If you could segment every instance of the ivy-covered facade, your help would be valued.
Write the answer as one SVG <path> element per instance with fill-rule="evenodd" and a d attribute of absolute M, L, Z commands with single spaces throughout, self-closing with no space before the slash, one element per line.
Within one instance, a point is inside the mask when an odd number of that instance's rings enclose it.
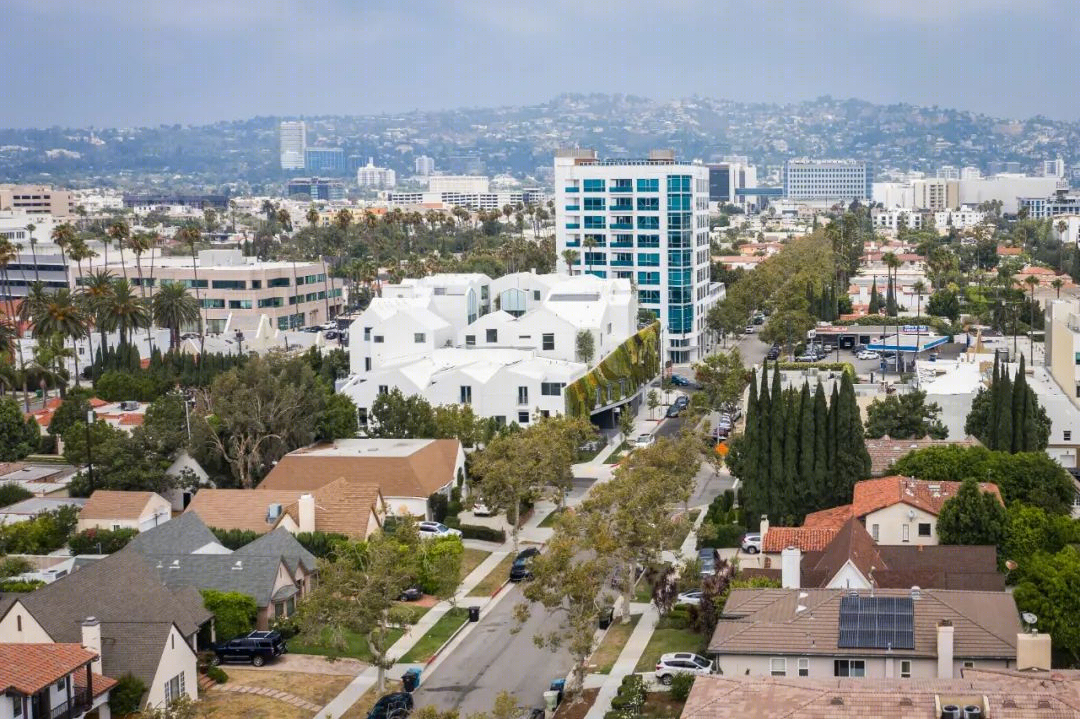
<path fill-rule="evenodd" d="M 616 403 L 636 393 L 639 388 L 658 375 L 660 368 L 660 322 L 654 322 L 633 335 L 605 357 L 587 374 L 565 387 L 564 394 L 567 415 L 589 417 L 594 410 Z"/>

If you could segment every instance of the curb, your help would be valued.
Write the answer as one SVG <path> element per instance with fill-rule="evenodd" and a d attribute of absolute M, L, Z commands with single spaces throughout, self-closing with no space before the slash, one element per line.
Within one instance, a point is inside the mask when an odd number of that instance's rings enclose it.
<path fill-rule="evenodd" d="M 429 666 L 441 653 L 470 623 L 470 622 L 467 616 L 465 620 L 433 654 L 424 663 L 425 668 Z"/>

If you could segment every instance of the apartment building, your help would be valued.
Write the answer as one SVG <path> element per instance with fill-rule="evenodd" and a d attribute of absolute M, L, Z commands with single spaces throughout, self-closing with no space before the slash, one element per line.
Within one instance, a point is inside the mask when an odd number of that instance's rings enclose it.
<path fill-rule="evenodd" d="M 1076 406 L 1080 407 L 1080 303 L 1075 300 L 1056 300 L 1047 302 L 1046 307 L 1045 357 L 1051 376 Z"/>
<path fill-rule="evenodd" d="M 13 210 L 20 211 L 33 215 L 50 215 L 54 217 L 70 217 L 75 215 L 75 202 L 73 193 L 67 190 L 58 190 L 44 185 L 0 185 L 0 210 Z"/>
<path fill-rule="evenodd" d="M 153 291 L 166 282 L 177 282 L 187 285 L 201 302 L 207 334 L 223 333 L 230 316 L 266 316 L 275 327 L 282 330 L 322 324 L 339 313 L 343 306 L 342 291 L 327 274 L 326 266 L 319 262 L 264 262 L 245 256 L 238 250 L 205 250 L 199 252 L 194 267 L 190 258 L 176 256 L 157 259 L 152 268 L 143 263 L 141 281 L 133 260 L 126 260 L 126 273 L 134 285 L 145 283 Z M 110 263 L 107 267 L 117 275 L 122 273 L 121 264 Z"/>
<path fill-rule="evenodd" d="M 432 175 L 435 169 L 434 159 L 432 157 L 425 155 L 420 155 L 415 158 L 414 163 L 414 171 L 417 176 L 428 176 Z"/>
<path fill-rule="evenodd" d="M 1026 210 L 1029 218 L 1034 219 L 1045 219 L 1059 216 L 1080 214 L 1080 193 L 1069 193 L 1064 190 L 1060 190 L 1047 197 L 1018 197 L 1017 200 L 1020 210 Z"/>
<path fill-rule="evenodd" d="M 938 211 L 959 208 L 960 185 L 958 176 L 954 178 L 947 178 L 916 180 L 912 181 L 914 208 L 922 210 Z"/>
<path fill-rule="evenodd" d="M 376 189 L 393 188 L 396 184 L 396 174 L 394 170 L 388 168 L 375 166 L 373 158 L 369 158 L 366 165 L 357 169 L 357 185 L 361 188 Z"/>
<path fill-rule="evenodd" d="M 302 170 L 305 166 L 306 132 L 306 125 L 304 121 L 285 121 L 280 123 L 280 165 L 282 170 Z"/>
<path fill-rule="evenodd" d="M 678 161 L 670 151 L 655 151 L 643 160 L 600 160 L 593 150 L 575 150 L 558 153 L 554 159 L 557 260 L 559 272 L 629 280 L 637 285 L 639 306 L 656 314 L 663 327 L 663 357 L 675 363 L 686 363 L 703 357 L 708 350 L 705 318 L 709 308 L 723 296 L 723 287 L 710 282 L 709 205 L 709 170 L 704 164 Z M 563 255 L 568 249 L 577 255 L 569 266 Z"/>
<path fill-rule="evenodd" d="M 428 178 L 428 192 L 472 193 L 483 194 L 490 191 L 489 177 L 478 175 L 433 175 Z"/>
<path fill-rule="evenodd" d="M 873 170 L 872 165 L 867 162 L 847 159 L 839 160 L 799 158 L 789 160 L 784 164 L 783 177 L 784 197 L 792 200 L 814 202 L 835 202 L 868 201 L 872 196 Z"/>

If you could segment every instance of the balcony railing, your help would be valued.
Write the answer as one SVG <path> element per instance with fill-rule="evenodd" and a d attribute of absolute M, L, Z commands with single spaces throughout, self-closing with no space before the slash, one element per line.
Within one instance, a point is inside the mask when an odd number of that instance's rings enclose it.
<path fill-rule="evenodd" d="M 92 702 L 88 691 L 84 688 L 79 688 L 72 693 L 72 697 L 70 701 L 66 701 L 50 710 L 49 719 L 76 719 L 90 709 Z"/>
<path fill-rule="evenodd" d="M 618 230 L 628 230 L 633 229 L 633 223 L 614 223 L 611 225 L 611 229 Z"/>
<path fill-rule="evenodd" d="M 580 211 L 580 206 L 578 205 L 566 205 L 565 208 L 566 211 Z"/>
<path fill-rule="evenodd" d="M 567 223 L 566 225 L 566 229 L 580 229 L 580 223 Z"/>
<path fill-rule="evenodd" d="M 613 186 L 610 188 L 610 192 L 615 193 L 629 193 L 633 192 L 633 188 L 631 184 L 630 186 Z"/>

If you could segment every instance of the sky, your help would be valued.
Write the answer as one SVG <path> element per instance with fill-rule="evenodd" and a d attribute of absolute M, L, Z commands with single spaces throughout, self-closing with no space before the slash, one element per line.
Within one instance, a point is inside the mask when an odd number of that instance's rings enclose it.
<path fill-rule="evenodd" d="M 1070 121 L 1080 120 L 1080 97 L 1072 83 L 1080 56 L 1080 2 L 1065 0 L 479 0 L 4 0 L 1 58 L 4 68 L 0 127 L 109 127 L 201 123 L 268 115 L 366 114 L 540 103 L 566 92 L 628 93 L 663 100 L 699 95 L 743 101 L 786 102 L 828 95 L 887 103 L 904 102 L 975 111 L 1013 119 L 1042 115 Z"/>

